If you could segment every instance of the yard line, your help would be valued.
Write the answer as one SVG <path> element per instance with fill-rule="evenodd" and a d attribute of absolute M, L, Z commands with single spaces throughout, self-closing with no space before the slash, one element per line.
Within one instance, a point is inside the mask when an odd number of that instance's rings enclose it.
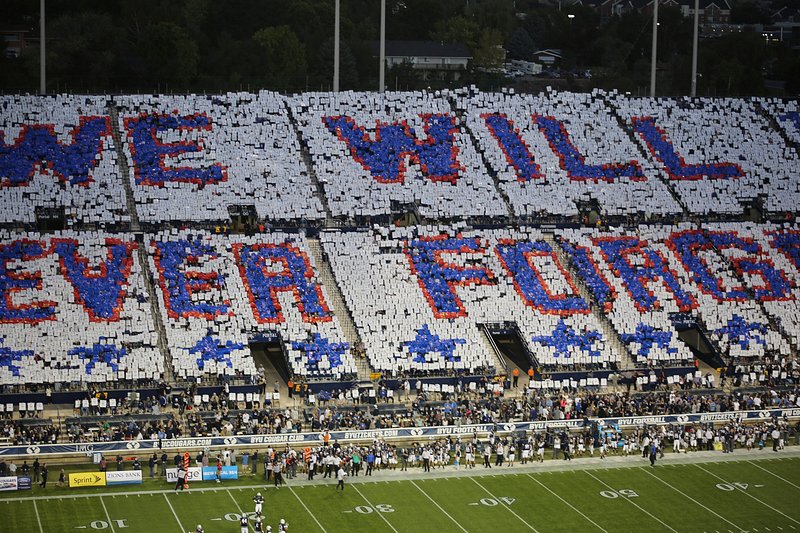
<path fill-rule="evenodd" d="M 466 529 L 459 524 L 450 514 L 446 511 L 433 499 L 424 491 L 412 480 L 409 481 L 438 508 L 453 522 L 463 531 L 466 533 L 468 533 Z"/>
<path fill-rule="evenodd" d="M 299 497 L 290 485 L 288 487 L 290 491 L 300 503 L 302 506 L 308 513 L 323 533 L 327 533 L 325 529 L 317 519 L 315 515 L 311 512 L 304 502 Z"/>
<path fill-rule="evenodd" d="M 494 499 L 500 503 L 510 512 L 530 529 L 537 533 L 539 533 L 534 527 L 521 517 L 515 512 L 504 502 L 495 496 L 487 489 L 477 481 L 475 477 L 471 477 L 470 479 Z"/>
<path fill-rule="evenodd" d="M 756 501 L 787 518 L 796 523 L 800 525 L 800 521 L 797 520 L 775 508 L 758 498 L 743 490 L 735 484 L 731 484 L 735 489 L 741 492 Z M 708 474 L 725 483 L 729 483 L 728 481 L 708 470 L 697 464 L 694 465 Z"/>
<path fill-rule="evenodd" d="M 239 512 L 240 515 L 244 516 L 246 514 L 245 513 L 241 507 L 238 502 L 233 496 L 229 489 L 225 489 L 230 498 L 234 503 Z M 248 527 L 254 531 L 255 531 L 254 525 L 248 523 Z"/>
<path fill-rule="evenodd" d="M 771 471 L 760 466 L 756 462 L 750 461 L 746 461 L 749 463 L 777 478 L 794 487 L 800 490 L 800 486 L 778 475 Z"/>
<path fill-rule="evenodd" d="M 358 488 L 356 484 L 351 484 L 351 485 L 371 508 L 376 509 L 371 503 L 363 494 Z M 383 513 L 379 512 L 377 513 L 383 520 L 395 533 L 399 533 L 383 515 Z"/>
<path fill-rule="evenodd" d="M 693 502 L 724 521 L 731 525 L 739 531 L 744 531 L 744 529 L 711 509 L 692 497 L 676 488 L 671 484 L 663 480 L 645 468 L 643 467 L 639 467 L 641 470 L 668 487 L 681 495 L 689 499 Z"/>
<path fill-rule="evenodd" d="M 33 503 L 37 521 L 39 527 L 40 533 L 44 533 L 37 504 L 35 500 L 34 499 Z"/>
<path fill-rule="evenodd" d="M 667 528 L 675 533 L 679 532 L 648 511 L 634 502 L 632 499 L 626 497 L 625 500 L 626 501 L 640 510 L 663 525 Z M 592 474 L 589 470 L 582 471 L 603 485 L 610 490 L 614 490 L 611 486 L 606 483 Z"/>
<path fill-rule="evenodd" d="M 560 500 L 567 505 L 584 518 L 596 527 L 605 533 L 609 532 L 599 525 L 590 518 L 559 495 L 530 474 L 526 474 L 527 476 L 542 487 Z"/>
<path fill-rule="evenodd" d="M 109 514 L 106 506 L 101 496 L 100 501 L 100 502 L 104 510 L 107 519 L 111 528 L 112 533 L 114 533 L 115 529 L 112 521 Z"/>
<path fill-rule="evenodd" d="M 182 532 L 183 532 L 187 531 L 182 524 L 174 508 L 169 500 L 166 493 L 164 493 L 163 496 L 166 501 Z"/>

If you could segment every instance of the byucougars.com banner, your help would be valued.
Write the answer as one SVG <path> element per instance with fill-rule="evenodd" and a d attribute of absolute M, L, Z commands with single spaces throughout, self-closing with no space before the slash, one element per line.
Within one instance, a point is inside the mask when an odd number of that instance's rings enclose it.
<path fill-rule="evenodd" d="M 755 422 L 775 418 L 800 418 L 800 408 L 752 411 L 743 411 L 609 418 L 522 422 L 512 422 L 501 424 L 481 424 L 475 425 L 333 431 L 329 437 L 342 443 L 358 441 L 370 441 L 377 438 L 392 440 L 426 439 L 447 436 L 470 435 L 477 433 L 481 438 L 491 431 L 506 433 L 518 431 L 544 431 L 548 429 L 576 429 L 595 422 L 600 425 L 615 426 L 626 428 L 652 425 L 709 423 L 736 420 Z M 161 441 L 151 440 L 93 443 L 0 447 L 0 456 L 20 456 L 62 454 L 88 454 L 97 453 L 200 449 L 207 448 L 240 448 L 251 449 L 257 447 L 292 445 L 314 445 L 322 442 L 323 434 L 318 432 L 265 435 L 251 435 L 231 437 L 213 437 L 181 438 Z M 198 470 L 196 481 L 202 480 L 202 472 Z"/>

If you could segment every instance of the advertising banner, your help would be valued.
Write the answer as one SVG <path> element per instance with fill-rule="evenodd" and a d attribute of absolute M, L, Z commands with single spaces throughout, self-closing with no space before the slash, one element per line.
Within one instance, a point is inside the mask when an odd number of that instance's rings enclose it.
<path fill-rule="evenodd" d="M 186 478 L 189 483 L 202 481 L 203 477 L 202 471 L 201 467 L 190 467 L 187 472 L 187 476 Z M 168 483 L 177 483 L 178 479 L 178 468 L 167 468 L 167 474 L 166 479 Z"/>
<path fill-rule="evenodd" d="M 32 482 L 30 476 L 19 476 L 17 480 L 17 490 L 30 490 L 32 487 Z"/>
<path fill-rule="evenodd" d="M 8 476 L 6 477 L 0 477 L 0 491 L 17 491 L 17 476 Z"/>
<path fill-rule="evenodd" d="M 221 480 L 227 480 L 238 479 L 238 468 L 235 466 L 223 466 L 221 473 Z M 212 481 L 216 479 L 216 467 L 202 467 L 202 477 L 203 481 Z"/>
<path fill-rule="evenodd" d="M 87 487 L 102 486 L 106 486 L 106 472 L 85 472 L 83 473 L 69 473 L 68 476 L 69 487 L 72 488 Z"/>
<path fill-rule="evenodd" d="M 141 470 L 132 470 L 130 471 L 114 471 L 106 472 L 106 485 L 136 484 L 141 484 L 143 479 Z"/>

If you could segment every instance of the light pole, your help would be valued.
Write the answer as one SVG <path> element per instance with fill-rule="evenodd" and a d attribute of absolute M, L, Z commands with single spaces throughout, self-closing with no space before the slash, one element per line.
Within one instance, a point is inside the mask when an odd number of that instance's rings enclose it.
<path fill-rule="evenodd" d="M 46 43 L 45 28 L 45 0 L 40 0 L 40 94 L 45 95 L 46 93 L 46 48 L 45 41 Z"/>
<path fill-rule="evenodd" d="M 380 36 L 379 53 L 379 92 L 383 94 L 385 83 L 385 44 L 386 38 L 385 34 L 386 26 L 386 0 L 381 0 Z"/>
<path fill-rule="evenodd" d="M 339 43 L 340 39 L 340 0 L 335 0 L 335 19 L 334 42 L 334 63 L 333 86 L 333 92 L 339 92 L 339 71 L 340 47 Z"/>
<path fill-rule="evenodd" d="M 658 0 L 653 0 L 654 5 L 653 12 L 652 42 L 651 53 L 650 97 L 655 97 L 656 87 L 656 67 L 657 45 L 658 10 Z"/>
<path fill-rule="evenodd" d="M 692 68 L 691 89 L 690 97 L 696 97 L 697 81 L 697 69 L 698 47 L 699 21 L 699 0 L 695 0 L 694 5 L 694 17 L 693 40 Z"/>

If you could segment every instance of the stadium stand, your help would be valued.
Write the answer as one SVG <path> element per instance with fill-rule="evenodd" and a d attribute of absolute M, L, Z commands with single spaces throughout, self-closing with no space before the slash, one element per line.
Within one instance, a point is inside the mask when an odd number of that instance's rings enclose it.
<path fill-rule="evenodd" d="M 457 107 L 465 112 L 467 124 L 482 150 L 491 169 L 495 172 L 517 215 L 529 217 L 544 214 L 574 216 L 580 212 L 578 204 L 596 202 L 605 215 L 663 215 L 679 213 L 681 208 L 659 176 L 653 163 L 644 157 L 605 102 L 605 93 L 596 90 L 589 94 L 548 92 L 536 95 L 517 95 L 509 93 L 462 92 L 457 99 Z"/>
<path fill-rule="evenodd" d="M 127 236 L 94 232 L 60 232 L 48 235 L 30 232 L 13 234 L 3 230 L 0 234 L 0 273 L 3 296 L 0 300 L 0 380 L 4 384 L 61 384 L 118 381 L 126 381 L 133 384 L 159 379 L 164 371 L 163 359 L 157 348 L 157 340 L 138 257 L 134 252 L 138 244 Z"/>
<path fill-rule="evenodd" d="M 539 364 L 571 367 L 590 364 L 607 367 L 619 357 L 610 351 L 586 302 L 579 296 L 570 276 L 559 263 L 549 243 L 539 231 L 506 229 L 459 232 L 458 228 L 425 226 L 414 228 L 375 228 L 369 232 L 323 232 L 321 238 L 358 329 L 372 366 L 380 371 L 467 372 L 486 372 L 496 366 L 478 325 L 505 321 L 516 322 L 530 350 L 536 352 Z"/>
<path fill-rule="evenodd" d="M 638 142 L 647 150 L 690 213 L 703 215 L 722 214 L 741 214 L 746 208 L 762 203 L 766 211 L 776 213 L 796 210 L 798 204 L 800 160 L 796 151 L 788 149 L 777 131 L 771 128 L 768 120 L 758 112 L 753 101 L 741 99 L 670 99 L 630 98 L 614 94 L 610 101 L 634 131 Z"/>
<path fill-rule="evenodd" d="M 480 157 L 445 98 L 426 92 L 388 92 L 383 94 L 343 92 L 339 93 L 306 93 L 292 97 L 287 102 L 308 146 L 318 180 L 322 182 L 330 209 L 334 217 L 374 217 L 393 213 L 392 203 L 415 206 L 421 215 L 433 219 L 455 219 L 467 217 L 493 217 L 507 214 L 506 209 L 486 172 Z"/>
<path fill-rule="evenodd" d="M 150 236 L 150 267 L 157 276 L 160 289 L 159 306 L 164 317 L 176 375 L 181 377 L 208 376 L 255 376 L 256 368 L 250 354 L 249 342 L 278 334 L 287 348 L 291 372 L 313 380 L 322 377 L 343 379 L 355 372 L 355 366 L 337 318 L 329 306 L 330 300 L 317 280 L 307 244 L 302 236 L 282 233 L 260 234 L 254 237 L 214 235 L 207 232 L 175 229 Z"/>
<path fill-rule="evenodd" d="M 166 221 L 224 221 L 230 219 L 229 207 L 234 205 L 253 206 L 261 220 L 312 222 L 324 217 L 321 203 L 314 194 L 310 179 L 300 160 L 298 142 L 290 124 L 281 98 L 275 93 L 263 91 L 257 94 L 229 93 L 224 95 L 126 96 L 114 97 L 119 110 L 120 131 L 125 132 L 124 149 L 131 172 L 131 181 L 140 219 L 155 224 Z"/>
<path fill-rule="evenodd" d="M 125 192 L 121 184 L 111 126 L 107 113 L 108 97 L 59 95 L 50 97 L 22 96 L 0 96 L 0 223 L 35 224 L 37 209 L 63 209 L 63 216 L 68 227 L 105 222 L 125 222 L 130 219 L 126 211 Z"/>

